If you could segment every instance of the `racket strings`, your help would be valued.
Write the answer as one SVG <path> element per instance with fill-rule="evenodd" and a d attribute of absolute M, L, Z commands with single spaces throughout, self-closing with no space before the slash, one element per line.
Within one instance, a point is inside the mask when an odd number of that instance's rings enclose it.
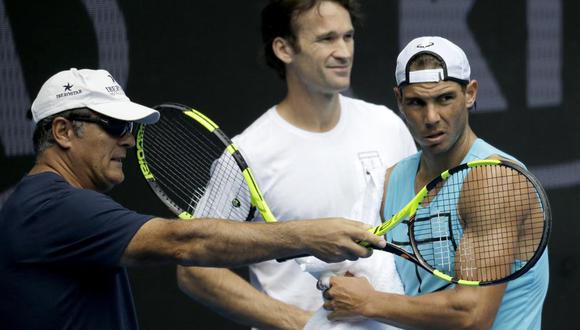
<path fill-rule="evenodd" d="M 187 166 L 184 162 L 188 157 L 182 147 L 174 143 L 168 143 L 165 141 L 178 141 L 180 132 L 172 134 L 167 132 L 170 128 L 166 128 L 159 126 L 159 131 L 147 130 L 147 160 L 151 170 L 155 173 L 159 184 L 165 188 L 173 188 L 165 190 L 173 192 L 173 196 L 187 204 L 191 204 L 190 199 L 196 201 L 203 196 L 203 191 L 194 190 L 190 192 L 191 186 L 186 186 L 187 181 L 182 179 L 184 170 L 183 166 Z M 199 150 L 194 145 L 194 150 L 198 156 L 202 155 L 206 152 L 206 157 L 196 157 L 195 161 L 202 162 L 201 167 L 210 168 L 212 156 L 207 156 L 207 151 Z M 202 182 L 208 180 L 209 175 L 201 171 L 192 171 L 189 175 L 197 181 Z M 186 196 L 191 198 L 185 198 Z"/>
<path fill-rule="evenodd" d="M 212 149 L 203 150 L 194 144 L 185 149 L 184 146 L 185 141 L 201 141 L 196 131 L 189 131 L 182 124 L 178 122 L 170 128 L 168 122 L 161 122 L 157 126 L 153 126 L 146 131 L 146 141 L 144 144 L 146 151 L 147 161 L 150 168 L 156 176 L 159 185 L 173 197 L 183 202 L 177 204 L 192 206 L 183 209 L 189 211 L 193 208 L 199 199 L 203 196 L 204 190 L 200 190 L 197 185 L 188 185 L 189 181 L 184 178 L 189 178 L 194 180 L 194 182 L 202 182 L 210 180 L 208 171 L 195 171 L 194 169 L 188 170 L 188 161 L 195 161 L 198 167 L 205 168 L 210 168 L 217 155 L 209 153 Z M 186 153 L 188 148 L 189 149 L 195 153 Z M 188 140 L 182 140 L 185 133 Z M 196 155 L 193 159 L 191 155 Z M 187 176 L 183 175 L 187 172 Z M 167 143 L 170 141 L 174 143 Z"/>
<path fill-rule="evenodd" d="M 507 166 L 478 166 L 455 173 L 432 190 L 422 203 L 416 217 L 426 218 L 430 221 L 414 221 L 412 233 L 415 241 L 421 240 L 427 243 L 417 244 L 418 253 L 428 265 L 448 275 L 466 280 L 491 281 L 505 278 L 522 268 L 534 255 L 542 241 L 545 223 L 545 217 L 543 200 L 533 184 L 521 173 Z"/>
<path fill-rule="evenodd" d="M 227 205 L 223 200 L 227 197 L 215 191 L 224 191 L 225 182 L 232 182 L 232 173 L 240 172 L 231 156 L 223 151 L 224 147 L 210 140 L 201 132 L 191 131 L 187 130 L 188 133 L 196 133 L 196 137 L 188 136 L 188 141 L 196 141 L 203 140 L 199 143 L 191 143 L 190 146 L 193 151 L 190 155 L 187 163 L 171 163 L 184 165 L 191 164 L 198 164 L 197 168 L 192 168 L 188 165 L 186 170 L 195 181 L 188 181 L 180 180 L 173 186 L 182 187 L 179 183 L 186 182 L 191 187 L 197 187 L 192 199 L 188 201 L 189 212 L 195 211 L 195 216 L 203 216 L 226 217 L 231 213 L 223 213 L 224 208 L 217 208 L 216 205 Z M 205 210 L 202 210 L 198 207 L 199 201 L 205 196 L 203 205 Z M 171 172 L 167 177 L 170 179 L 180 177 Z M 190 196 L 181 189 L 178 196 Z M 204 145 L 211 146 L 210 152 L 200 147 Z M 242 184 L 231 185 L 230 186 L 244 187 Z M 200 171 L 199 167 L 211 170 Z M 176 151 L 182 153 L 185 151 L 180 149 Z M 191 155 L 196 155 L 195 159 L 191 159 Z M 227 208 L 232 212 L 236 208 Z M 217 200 L 216 197 L 221 198 L 221 200 Z M 182 173 L 184 169 L 179 169 Z M 173 154 L 177 153 L 173 150 Z"/>
<path fill-rule="evenodd" d="M 143 147 L 146 161 L 149 168 L 154 175 L 158 186 L 169 199 L 181 209 L 176 212 L 186 211 L 196 217 L 205 217 L 245 219 L 249 211 L 249 192 L 237 163 L 224 144 L 217 136 L 206 129 L 200 124 L 182 114 L 180 111 L 164 111 L 160 121 L 154 125 L 147 126 L 143 135 Z"/>

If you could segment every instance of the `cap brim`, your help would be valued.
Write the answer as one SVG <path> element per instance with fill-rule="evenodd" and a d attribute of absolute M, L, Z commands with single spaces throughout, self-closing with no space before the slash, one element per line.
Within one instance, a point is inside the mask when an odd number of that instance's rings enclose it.
<path fill-rule="evenodd" d="M 147 107 L 128 101 L 124 102 L 114 102 L 95 105 L 91 105 L 89 108 L 106 116 L 120 120 L 140 123 L 145 124 L 152 124 L 158 121 L 160 116 L 159 112 L 151 108 Z"/>

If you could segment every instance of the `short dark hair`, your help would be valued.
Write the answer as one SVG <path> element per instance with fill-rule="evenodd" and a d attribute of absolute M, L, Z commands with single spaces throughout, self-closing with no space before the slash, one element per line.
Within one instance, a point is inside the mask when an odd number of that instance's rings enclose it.
<path fill-rule="evenodd" d="M 284 38 L 290 42 L 293 47 L 297 48 L 294 21 L 298 16 L 324 1 L 328 1 L 336 3 L 340 5 L 347 10 L 350 16 L 352 23 L 355 24 L 361 19 L 360 10 L 360 6 L 358 0 L 271 0 L 267 6 L 262 10 L 261 19 L 261 29 L 264 55 L 267 65 L 275 69 L 279 76 L 283 79 L 285 78 L 285 64 L 273 53 L 272 44 L 275 38 L 280 37 Z"/>
<path fill-rule="evenodd" d="M 52 123 L 55 118 L 60 117 L 68 118 L 72 115 L 89 115 L 94 113 L 90 108 L 77 108 L 64 111 L 47 117 L 39 121 L 36 125 L 33 135 L 33 144 L 36 154 L 38 155 L 50 147 L 54 145 L 55 141 L 52 132 Z M 82 134 L 82 122 L 74 122 L 73 125 L 76 135 L 79 136 Z"/>
<path fill-rule="evenodd" d="M 444 65 L 440 58 L 428 53 L 419 53 L 410 59 L 408 65 L 410 72 L 411 68 L 415 69 L 434 69 L 443 68 Z"/>

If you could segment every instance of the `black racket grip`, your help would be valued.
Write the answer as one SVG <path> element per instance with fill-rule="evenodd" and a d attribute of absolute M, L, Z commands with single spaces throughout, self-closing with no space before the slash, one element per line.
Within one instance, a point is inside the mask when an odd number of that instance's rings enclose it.
<path fill-rule="evenodd" d="M 277 258 L 276 261 L 281 262 L 285 262 L 289 260 L 303 257 L 307 257 L 311 255 L 308 254 L 300 254 L 302 255 L 291 256 L 289 257 Z"/>

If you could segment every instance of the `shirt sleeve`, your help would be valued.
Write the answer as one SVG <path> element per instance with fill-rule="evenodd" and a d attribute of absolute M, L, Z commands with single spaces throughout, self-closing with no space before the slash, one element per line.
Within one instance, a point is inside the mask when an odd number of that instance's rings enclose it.
<path fill-rule="evenodd" d="M 114 201 L 108 196 L 89 190 L 75 189 L 52 199 L 34 211 L 23 225 L 21 238 L 17 242 L 14 250 L 19 261 L 23 263 L 49 263 L 53 264 L 115 267 L 119 266 L 121 257 L 130 241 L 141 226 L 154 216 L 143 215 L 127 209 Z"/>

